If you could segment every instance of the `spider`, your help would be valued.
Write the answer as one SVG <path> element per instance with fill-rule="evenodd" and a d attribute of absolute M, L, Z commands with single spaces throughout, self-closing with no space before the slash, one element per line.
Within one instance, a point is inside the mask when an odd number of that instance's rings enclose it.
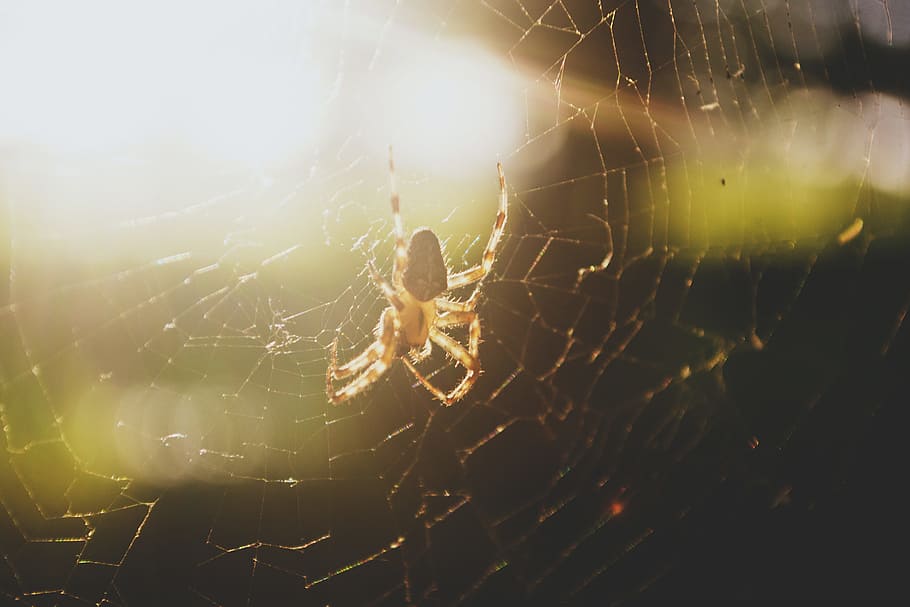
<path fill-rule="evenodd" d="M 326 374 L 326 388 L 328 400 L 337 405 L 365 391 L 386 372 L 397 358 L 401 359 L 408 369 L 433 396 L 447 406 L 461 399 L 473 386 L 481 370 L 478 350 L 481 334 L 480 318 L 475 310 L 480 290 L 480 283 L 490 272 L 506 222 L 508 198 L 502 165 L 497 163 L 500 191 L 498 213 L 480 264 L 464 271 L 451 274 L 446 266 L 438 237 L 430 228 L 417 228 L 406 242 L 400 213 L 391 146 L 389 156 L 390 199 L 394 223 L 395 251 L 391 284 L 377 272 L 372 261 L 367 263 L 371 278 L 391 305 L 383 310 L 375 332 L 377 339 L 360 354 L 341 366 L 337 364 L 337 335 L 331 347 L 331 361 Z M 430 355 L 433 343 L 441 348 L 466 370 L 466 374 L 454 388 L 446 392 L 435 386 L 413 364 Z M 465 302 L 453 301 L 442 296 L 448 291 L 477 283 L 474 290 Z M 445 327 L 468 325 L 468 342 L 466 347 L 445 332 Z M 334 382 L 355 376 L 346 384 L 335 390 Z"/>

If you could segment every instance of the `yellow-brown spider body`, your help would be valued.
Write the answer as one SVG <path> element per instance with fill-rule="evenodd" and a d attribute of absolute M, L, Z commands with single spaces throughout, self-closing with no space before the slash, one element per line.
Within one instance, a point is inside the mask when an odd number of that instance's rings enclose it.
<path fill-rule="evenodd" d="M 423 348 L 429 338 L 430 328 L 436 321 L 437 314 L 435 300 L 421 301 L 405 290 L 398 295 L 404 306 L 398 313 L 401 325 L 399 345 L 401 355 L 415 348 Z"/>
<path fill-rule="evenodd" d="M 479 265 L 451 275 L 445 264 L 438 238 L 429 228 L 416 229 L 406 243 L 394 174 L 394 165 L 390 149 L 389 161 L 391 200 L 396 242 L 392 284 L 380 276 L 370 261 L 368 265 L 372 279 L 391 305 L 383 311 L 376 332 L 376 340 L 360 354 L 341 366 L 337 365 L 337 338 L 332 344 L 331 361 L 326 374 L 326 389 L 329 400 L 334 404 L 338 404 L 366 390 L 386 372 L 395 360 L 400 358 L 422 385 L 444 404 L 449 405 L 463 397 L 473 386 L 480 372 L 479 347 L 481 333 L 480 320 L 475 310 L 481 281 L 491 270 L 497 247 L 505 228 L 508 201 L 504 174 L 499 163 L 500 205 L 493 229 Z M 438 388 L 421 374 L 407 355 L 418 361 L 430 353 L 433 343 L 441 348 L 466 370 L 465 377 L 448 393 Z M 468 300 L 461 302 L 443 298 L 446 291 L 472 285 L 476 285 Z M 468 325 L 468 344 L 463 345 L 447 334 L 445 327 Z M 333 382 L 352 377 L 351 381 L 336 390 Z"/>
<path fill-rule="evenodd" d="M 434 325 L 437 316 L 435 298 L 448 289 L 448 273 L 437 236 L 429 228 L 420 228 L 411 235 L 406 252 L 407 264 L 401 273 L 403 289 L 398 290 L 398 294 L 403 306 L 398 312 L 401 324 L 400 346 L 402 354 L 414 348 L 423 348 L 429 338 L 429 328 Z"/>

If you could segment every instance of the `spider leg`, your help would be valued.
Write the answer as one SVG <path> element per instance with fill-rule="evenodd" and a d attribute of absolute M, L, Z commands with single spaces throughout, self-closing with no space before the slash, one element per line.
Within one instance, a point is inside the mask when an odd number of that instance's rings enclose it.
<path fill-rule="evenodd" d="M 389 302 L 400 312 L 404 307 L 404 304 L 397 294 L 393 286 L 388 283 L 378 272 L 371 259 L 367 262 L 371 278 L 376 286 L 381 290 Z"/>
<path fill-rule="evenodd" d="M 456 289 L 474 283 L 484 278 L 491 270 L 495 256 L 496 249 L 503 234 L 507 218 L 508 204 L 508 194 L 504 175 L 501 163 L 497 163 L 497 168 L 499 173 L 500 193 L 500 205 L 491 235 L 479 265 L 469 269 L 451 275 L 448 280 L 448 289 Z"/>
<path fill-rule="evenodd" d="M 393 284 L 398 288 L 402 283 L 402 275 L 407 262 L 407 256 L 405 236 L 402 219 L 400 213 L 400 202 L 395 174 L 392 147 L 389 145 L 389 166 L 390 200 L 393 216 L 394 233 L 396 242 L 395 245 L 395 253 L 393 271 Z"/>
<path fill-rule="evenodd" d="M 333 380 L 343 379 L 362 370 L 378 359 L 381 353 L 381 342 L 375 341 L 364 351 L 353 359 L 340 366 L 337 363 L 337 346 L 338 338 L 337 337 L 332 341 L 330 365 L 327 369 L 327 384 L 330 393 Z"/>
<path fill-rule="evenodd" d="M 438 400 L 442 402 L 447 406 L 451 404 L 447 400 L 447 394 L 438 388 L 422 375 L 412 362 L 406 358 L 402 359 L 406 367 L 429 392 Z"/>
<path fill-rule="evenodd" d="M 438 310 L 446 312 L 470 312 L 474 310 L 475 302 L 470 300 L 463 302 L 452 301 L 438 296 L 435 300 L 436 306 Z"/>
<path fill-rule="evenodd" d="M 373 383 L 391 366 L 396 354 L 396 343 L 400 322 L 394 309 L 387 308 L 383 314 L 381 323 L 382 328 L 375 342 L 365 351 L 341 367 L 336 366 L 337 339 L 333 342 L 330 366 L 327 370 L 326 379 L 326 389 L 328 398 L 333 405 L 339 404 L 363 391 Z M 338 390 L 334 389 L 333 380 L 340 379 L 356 373 L 365 368 L 363 372 Z"/>
<path fill-rule="evenodd" d="M 374 342 L 358 355 L 344 364 L 339 366 L 337 363 L 337 348 L 338 336 L 333 340 L 331 352 L 331 363 L 327 371 L 327 375 L 330 374 L 332 380 L 340 380 L 360 372 L 372 363 L 379 359 L 383 351 L 383 340 L 385 329 L 385 311 L 375 331 L 377 338 Z"/>
<path fill-rule="evenodd" d="M 466 324 L 471 323 L 477 316 L 476 312 L 469 310 L 452 310 L 454 311 L 449 311 L 436 317 L 435 326 L 441 328 Z"/>
<path fill-rule="evenodd" d="M 426 342 L 420 349 L 415 347 L 410 349 L 409 353 L 409 357 L 411 361 L 416 363 L 428 357 L 432 352 L 432 344 L 428 338 Z"/>
<path fill-rule="evenodd" d="M 448 393 L 442 391 L 425 378 L 409 360 L 403 359 L 407 367 L 423 386 L 439 400 L 448 406 L 462 398 L 471 388 L 475 382 L 480 372 L 480 363 L 477 357 L 480 338 L 480 325 L 479 318 L 475 313 L 471 312 L 459 319 L 463 322 L 469 322 L 469 345 L 467 349 L 457 341 L 435 327 L 430 329 L 430 339 L 448 353 L 459 363 L 467 369 L 465 377 Z"/>

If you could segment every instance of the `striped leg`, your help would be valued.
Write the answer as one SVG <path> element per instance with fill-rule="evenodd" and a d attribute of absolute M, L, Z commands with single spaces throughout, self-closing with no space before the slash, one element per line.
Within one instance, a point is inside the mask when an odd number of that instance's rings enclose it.
<path fill-rule="evenodd" d="M 454 310 L 442 314 L 436 317 L 435 326 L 439 328 L 469 324 L 474 320 L 477 315 L 473 310 Z"/>
<path fill-rule="evenodd" d="M 389 167 L 390 199 L 393 216 L 393 220 L 395 240 L 395 253 L 393 271 L 393 285 L 397 288 L 401 286 L 402 282 L 402 275 L 407 263 L 407 256 L 405 236 L 402 219 L 400 213 L 400 203 L 395 173 L 392 147 L 389 145 Z"/>
<path fill-rule="evenodd" d="M 507 218 L 508 204 L 508 197 L 505 179 L 501 163 L 497 163 L 497 168 L 499 173 L 500 193 L 500 205 L 493 229 L 479 265 L 455 274 L 449 277 L 448 284 L 449 289 L 454 289 L 468 285 L 483 279 L 491 270 L 495 256 L 496 250 L 504 230 Z"/>
<path fill-rule="evenodd" d="M 357 356 L 343 365 L 338 366 L 337 361 L 337 348 L 338 336 L 332 341 L 330 365 L 327 370 L 327 386 L 331 392 L 332 381 L 342 379 L 359 372 L 364 369 L 380 357 L 382 350 L 382 344 L 379 340 L 375 340 L 367 349 Z"/>
<path fill-rule="evenodd" d="M 391 365 L 396 355 L 396 345 L 400 322 L 397 314 L 393 308 L 387 308 L 382 315 L 380 331 L 376 341 L 365 351 L 341 367 L 337 367 L 336 355 L 337 349 L 337 339 L 333 342 L 330 365 L 326 375 L 326 386 L 327 396 L 333 405 L 337 405 L 362 392 L 380 378 Z M 365 368 L 363 372 L 336 392 L 332 381 L 345 378 L 356 373 Z"/>
<path fill-rule="evenodd" d="M 444 312 L 470 312 L 474 310 L 475 302 L 471 301 L 459 302 L 448 300 L 438 296 L 435 300 L 437 310 Z"/>

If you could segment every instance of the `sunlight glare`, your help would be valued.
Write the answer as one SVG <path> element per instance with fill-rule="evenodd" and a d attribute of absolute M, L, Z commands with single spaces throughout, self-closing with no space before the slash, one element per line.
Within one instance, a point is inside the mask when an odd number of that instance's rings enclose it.
<path fill-rule="evenodd" d="M 318 71 L 303 56 L 288 51 L 293 31 L 273 31 L 276 23 L 290 22 L 274 12 L 290 11 L 293 7 L 270 4 L 265 11 L 235 3 L 123 3 L 107 0 L 74 3 L 40 2 L 21 5 L 3 15 L 6 22 L 0 42 L 0 69 L 6 90 L 0 103 L 0 142 L 38 145 L 59 153 L 108 153 L 130 146 L 177 141 L 224 159 L 249 164 L 270 162 L 312 138 L 316 127 Z"/>
<path fill-rule="evenodd" d="M 425 48 L 417 46 L 409 49 L 412 59 L 395 65 L 395 69 L 380 72 L 372 88 L 378 95 L 376 106 L 377 120 L 372 121 L 369 134 L 372 148 L 381 149 L 390 141 L 410 155 L 406 160 L 416 166 L 455 177 L 488 169 L 492 157 L 519 144 L 524 128 L 519 81 L 506 66 L 478 49 L 454 45 L 437 45 L 428 40 Z"/>

